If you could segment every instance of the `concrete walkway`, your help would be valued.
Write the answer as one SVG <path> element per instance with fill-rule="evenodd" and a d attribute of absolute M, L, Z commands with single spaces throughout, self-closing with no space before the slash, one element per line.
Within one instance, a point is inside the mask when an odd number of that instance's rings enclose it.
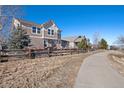
<path fill-rule="evenodd" d="M 104 52 L 102 53 L 98 53 L 90 56 L 85 59 L 79 71 L 78 76 L 76 80 L 75 86 L 73 87 L 82 88 L 105 88 L 103 87 L 108 88 L 115 88 L 119 87 L 120 88 L 124 88 L 124 77 L 121 76 L 116 70 L 112 68 L 109 61 L 110 61 L 107 57 L 108 53 L 111 53 L 109 52 Z"/>

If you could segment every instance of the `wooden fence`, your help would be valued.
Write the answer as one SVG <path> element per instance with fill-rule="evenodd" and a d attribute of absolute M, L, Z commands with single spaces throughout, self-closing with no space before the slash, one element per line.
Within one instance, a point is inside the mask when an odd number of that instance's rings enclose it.
<path fill-rule="evenodd" d="M 4 50 L 0 50 L 0 62 L 6 62 L 11 60 L 11 61 L 15 60 L 24 59 L 32 59 L 40 57 L 44 57 L 59 56 L 67 55 L 72 54 L 70 55 L 75 54 L 86 52 L 87 51 L 85 51 L 81 49 L 60 49 L 52 50 L 49 48 L 47 49 L 19 49 L 7 50 L 9 49 Z"/>

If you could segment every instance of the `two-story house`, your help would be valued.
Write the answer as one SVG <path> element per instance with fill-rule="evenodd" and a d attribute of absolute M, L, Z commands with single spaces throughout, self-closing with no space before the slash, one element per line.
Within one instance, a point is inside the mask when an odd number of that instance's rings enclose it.
<path fill-rule="evenodd" d="M 27 32 L 27 36 L 28 34 L 31 40 L 31 47 L 38 48 L 42 48 L 44 49 L 46 47 L 53 47 L 60 48 L 61 46 L 61 31 L 53 21 L 51 20 L 43 24 L 38 24 L 31 22 L 18 19 L 14 18 L 13 21 L 13 29 L 18 29 L 16 28 L 21 27 Z"/>

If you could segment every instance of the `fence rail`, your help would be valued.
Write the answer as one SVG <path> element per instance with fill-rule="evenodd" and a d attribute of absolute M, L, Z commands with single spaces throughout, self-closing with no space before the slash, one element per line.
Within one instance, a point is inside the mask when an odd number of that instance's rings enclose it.
<path fill-rule="evenodd" d="M 10 49 L 12 50 L 8 49 L 4 50 L 0 50 L 0 62 L 6 62 L 11 60 L 11 61 L 15 60 L 26 59 L 32 59 L 40 57 L 47 57 L 56 56 L 60 56 L 61 54 L 61 56 L 65 55 L 82 53 L 87 52 L 85 50 L 79 49 L 60 49 L 52 50 L 49 48 L 47 49 Z"/>

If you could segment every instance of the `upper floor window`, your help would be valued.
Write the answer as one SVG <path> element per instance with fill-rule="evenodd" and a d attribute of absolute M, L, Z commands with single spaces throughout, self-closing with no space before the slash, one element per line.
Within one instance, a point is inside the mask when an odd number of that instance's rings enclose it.
<path fill-rule="evenodd" d="M 32 33 L 36 33 L 36 27 L 32 27 Z"/>
<path fill-rule="evenodd" d="M 50 29 L 48 29 L 48 33 L 50 36 Z"/>
<path fill-rule="evenodd" d="M 21 24 L 17 24 L 18 28 L 20 25 Z"/>
<path fill-rule="evenodd" d="M 40 34 L 41 29 L 39 28 L 37 28 L 37 33 Z"/>
<path fill-rule="evenodd" d="M 52 30 L 52 35 L 54 35 L 54 30 Z"/>

